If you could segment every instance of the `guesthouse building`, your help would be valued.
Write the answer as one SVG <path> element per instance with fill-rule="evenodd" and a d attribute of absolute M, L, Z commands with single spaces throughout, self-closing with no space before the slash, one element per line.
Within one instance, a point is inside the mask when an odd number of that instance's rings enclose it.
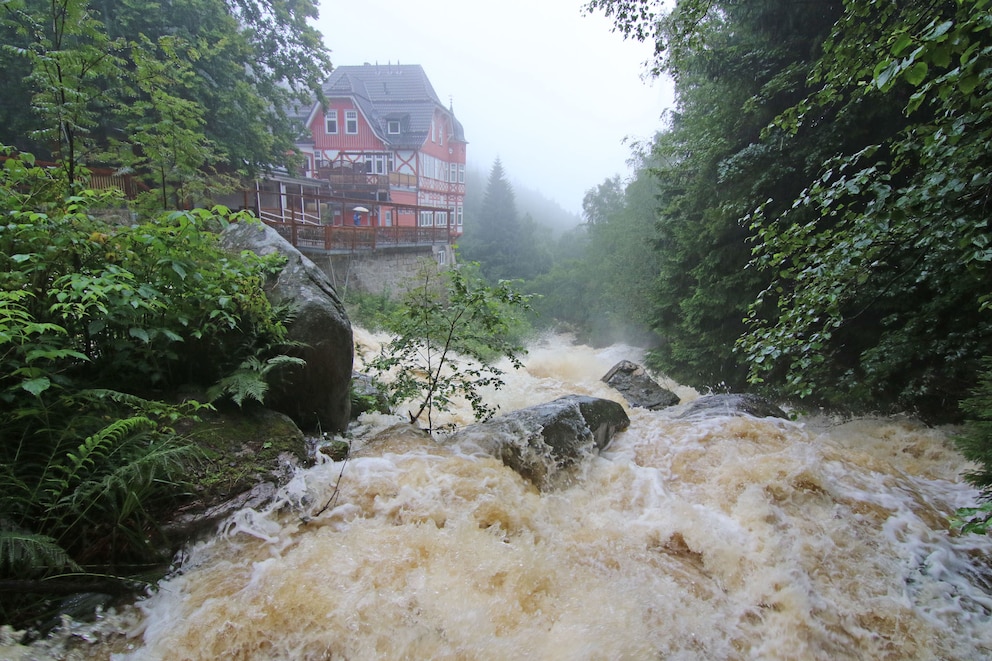
<path fill-rule="evenodd" d="M 331 204 L 330 217 L 322 220 L 333 225 L 356 225 L 448 228 L 454 236 L 462 233 L 467 140 L 451 106 L 441 102 L 421 65 L 368 64 L 337 67 L 323 85 L 324 101 L 316 101 L 301 118 L 307 128 L 307 138 L 296 145 L 305 159 L 303 178 L 328 184 L 332 196 L 357 201 L 352 207 Z"/>

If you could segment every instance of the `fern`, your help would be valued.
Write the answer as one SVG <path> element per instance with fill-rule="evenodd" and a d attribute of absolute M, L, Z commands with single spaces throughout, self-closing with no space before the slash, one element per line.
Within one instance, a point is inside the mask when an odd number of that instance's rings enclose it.
<path fill-rule="evenodd" d="M 32 570 L 51 569 L 69 569 L 78 571 L 82 568 L 72 559 L 67 551 L 49 536 L 8 529 L 0 529 L 0 573 L 11 574 Z"/>
<path fill-rule="evenodd" d="M 67 462 L 59 465 L 50 480 L 46 492 L 50 495 L 49 505 L 57 505 L 70 495 L 79 482 L 85 479 L 87 473 L 94 472 L 97 468 L 97 462 L 105 459 L 113 450 L 115 446 L 120 444 L 128 437 L 139 433 L 155 429 L 157 424 L 145 416 L 134 416 L 112 422 L 97 433 L 87 437 L 75 452 L 68 452 L 66 456 Z"/>
<path fill-rule="evenodd" d="M 208 390 L 208 397 L 213 401 L 225 396 L 229 397 L 240 408 L 246 400 L 253 400 L 262 404 L 269 388 L 266 378 L 273 369 L 288 365 L 305 366 L 306 362 L 300 358 L 281 354 L 269 358 L 264 361 L 254 355 L 243 361 L 235 371 L 223 378 L 215 385 Z"/>

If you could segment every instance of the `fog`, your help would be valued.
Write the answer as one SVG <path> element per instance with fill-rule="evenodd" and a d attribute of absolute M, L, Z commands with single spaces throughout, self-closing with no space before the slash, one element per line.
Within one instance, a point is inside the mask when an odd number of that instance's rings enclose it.
<path fill-rule="evenodd" d="M 661 125 L 661 114 L 672 105 L 671 83 L 643 77 L 653 46 L 625 40 L 611 30 L 612 22 L 601 14 L 583 15 L 582 0 L 505 0 L 495 3 L 470 3 L 453 0 L 365 0 L 360 3 L 323 0 L 317 26 L 331 52 L 335 66 L 369 63 L 422 64 L 441 100 L 451 105 L 466 131 L 469 165 L 486 172 L 498 156 L 510 179 L 540 191 L 572 213 L 580 213 L 583 194 L 610 176 L 627 173 L 632 144 L 649 139 Z"/>

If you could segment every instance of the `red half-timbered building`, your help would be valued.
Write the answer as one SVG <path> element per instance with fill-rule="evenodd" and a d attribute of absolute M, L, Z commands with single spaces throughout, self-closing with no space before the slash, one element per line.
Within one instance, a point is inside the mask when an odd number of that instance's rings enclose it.
<path fill-rule="evenodd" d="M 333 217 L 323 220 L 336 225 L 356 224 L 384 227 L 446 227 L 455 235 L 462 233 L 465 186 L 466 142 L 462 125 L 455 117 L 452 108 L 442 104 L 421 65 L 367 64 L 359 66 L 342 66 L 335 69 L 322 88 L 327 102 L 315 102 L 304 119 L 310 138 L 297 145 L 307 160 L 305 178 L 329 183 L 332 195 L 368 203 L 354 206 L 368 210 L 351 213 L 346 207 L 330 206 Z"/>

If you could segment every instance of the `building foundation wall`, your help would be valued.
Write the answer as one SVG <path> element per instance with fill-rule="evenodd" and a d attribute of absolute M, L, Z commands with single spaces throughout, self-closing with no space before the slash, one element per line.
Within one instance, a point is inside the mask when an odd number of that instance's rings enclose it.
<path fill-rule="evenodd" d="M 377 295 L 384 295 L 396 299 L 418 283 L 418 273 L 424 261 L 443 266 L 454 264 L 454 255 L 450 245 L 436 245 L 360 251 L 346 254 L 335 254 L 319 253 L 302 250 L 328 277 L 338 295 L 345 299 L 349 291 Z"/>

